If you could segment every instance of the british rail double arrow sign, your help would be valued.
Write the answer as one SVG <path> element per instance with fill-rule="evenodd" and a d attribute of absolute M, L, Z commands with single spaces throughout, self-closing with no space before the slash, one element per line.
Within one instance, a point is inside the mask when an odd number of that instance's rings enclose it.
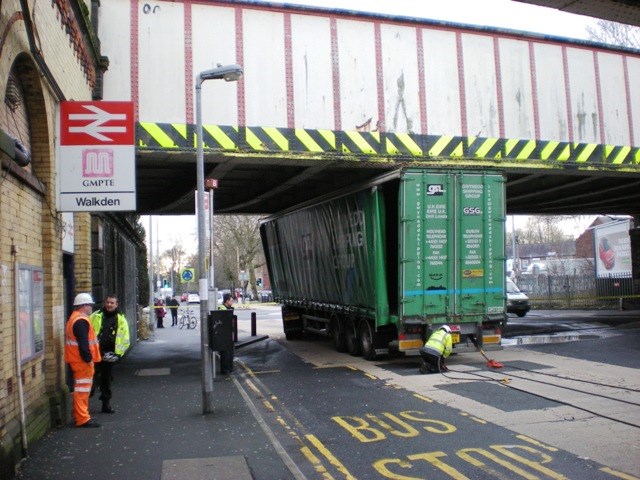
<path fill-rule="evenodd" d="M 59 116 L 58 149 L 59 169 L 58 173 L 59 211 L 136 211 L 135 172 L 135 140 L 134 113 L 133 102 L 85 102 L 65 101 L 60 104 Z"/>

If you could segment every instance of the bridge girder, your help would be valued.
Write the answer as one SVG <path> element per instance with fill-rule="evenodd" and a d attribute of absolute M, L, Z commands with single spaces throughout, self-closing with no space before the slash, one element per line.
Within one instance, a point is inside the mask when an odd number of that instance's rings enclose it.
<path fill-rule="evenodd" d="M 383 133 L 225 127 L 205 128 L 205 177 L 218 179 L 218 188 L 215 193 L 215 213 L 270 214 L 372 178 L 387 171 L 406 166 L 497 170 L 504 173 L 507 180 L 507 211 L 511 214 L 640 214 L 640 148 L 530 140 Z M 196 171 L 193 125 L 139 124 L 138 129 L 137 168 L 138 212 L 144 214 L 193 214 Z"/>

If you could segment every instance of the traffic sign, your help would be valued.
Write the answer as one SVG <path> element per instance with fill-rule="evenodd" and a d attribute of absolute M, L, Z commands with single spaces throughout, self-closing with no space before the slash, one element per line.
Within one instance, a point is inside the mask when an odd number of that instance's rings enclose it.
<path fill-rule="evenodd" d="M 64 211 L 134 211 L 136 207 L 135 174 L 135 131 L 133 102 L 84 102 L 66 101 L 60 103 L 58 126 L 59 130 L 57 147 L 59 161 L 58 186 L 59 210 Z"/>
<path fill-rule="evenodd" d="M 181 284 L 182 283 L 188 283 L 194 280 L 195 274 L 195 270 L 192 268 L 184 268 L 180 273 Z"/>

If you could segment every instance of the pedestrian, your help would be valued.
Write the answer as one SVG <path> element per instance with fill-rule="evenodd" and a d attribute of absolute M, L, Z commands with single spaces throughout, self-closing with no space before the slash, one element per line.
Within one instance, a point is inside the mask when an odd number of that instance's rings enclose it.
<path fill-rule="evenodd" d="M 233 296 L 229 293 L 225 293 L 223 296 L 223 300 L 221 306 L 220 304 L 219 310 L 233 310 Z"/>
<path fill-rule="evenodd" d="M 163 302 L 159 297 L 155 302 L 154 304 L 157 323 L 156 326 L 158 328 L 164 328 L 163 323 L 163 319 L 166 314 L 166 312 L 164 308 L 163 307 L 164 303 Z"/>
<path fill-rule="evenodd" d="M 92 420 L 89 411 L 89 398 L 93 382 L 94 370 L 94 363 L 102 361 L 96 334 L 90 320 L 90 317 L 94 303 L 92 297 L 89 293 L 78 293 L 74 299 L 73 306 L 74 308 L 65 326 L 65 362 L 69 365 L 72 372 L 74 381 L 73 390 L 73 412 L 76 427 L 85 428 L 101 427 L 99 423 Z"/>
<path fill-rule="evenodd" d="M 227 374 L 233 372 L 233 366 L 234 348 L 232 343 L 231 349 L 226 351 L 220 351 L 221 367 L 221 374 Z M 218 308 L 218 310 L 228 310 L 233 311 L 233 297 L 231 293 L 224 293 L 222 304 Z M 235 331 L 237 323 L 237 317 L 234 315 L 232 315 L 232 331 Z"/>
<path fill-rule="evenodd" d="M 114 294 L 109 294 L 105 300 L 103 308 L 98 310 L 91 315 L 91 322 L 98 339 L 102 361 L 96 364 L 96 380 L 100 389 L 100 399 L 102 403 L 102 412 L 112 414 L 116 412 L 109 404 L 112 397 L 111 384 L 113 379 L 112 370 L 114 365 L 124 354 L 130 346 L 129 327 L 125 315 L 118 310 L 118 297 Z"/>
<path fill-rule="evenodd" d="M 452 353 L 452 343 L 451 330 L 448 325 L 443 325 L 433 332 L 426 343 L 420 350 L 421 361 L 420 368 L 420 373 L 435 373 L 449 371 L 445 365 L 444 360 Z"/>
<path fill-rule="evenodd" d="M 174 295 L 170 300 L 168 303 L 168 307 L 170 310 L 172 317 L 172 325 L 170 326 L 177 326 L 178 322 L 178 308 L 180 304 L 179 302 Z"/>

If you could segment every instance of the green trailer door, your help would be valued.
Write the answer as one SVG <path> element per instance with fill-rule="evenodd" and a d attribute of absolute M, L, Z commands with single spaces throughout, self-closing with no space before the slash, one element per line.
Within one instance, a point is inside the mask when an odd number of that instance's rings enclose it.
<path fill-rule="evenodd" d="M 400 195 L 400 209 L 401 227 L 399 231 L 401 294 L 401 315 L 404 319 L 430 317 L 435 321 L 435 317 L 441 317 L 454 310 L 454 298 L 451 294 L 455 286 L 453 258 L 454 259 L 456 217 L 454 213 L 456 176 L 450 173 L 436 173 L 425 171 L 408 171 L 403 178 Z"/>
<path fill-rule="evenodd" d="M 403 177 L 400 195 L 400 210 L 401 226 L 399 230 L 401 295 L 401 318 L 406 321 L 412 318 L 427 319 L 428 323 L 463 322 L 481 322 L 485 314 L 493 312 L 497 314 L 504 311 L 503 295 L 504 279 L 504 181 L 501 175 L 458 172 L 408 171 Z"/>
<path fill-rule="evenodd" d="M 482 321 L 485 315 L 504 313 L 504 213 L 504 181 L 502 176 L 493 174 L 462 173 L 459 178 L 457 201 L 458 222 L 456 239 L 458 244 L 456 248 L 458 271 L 456 272 L 457 314 L 461 316 L 460 321 Z"/>

